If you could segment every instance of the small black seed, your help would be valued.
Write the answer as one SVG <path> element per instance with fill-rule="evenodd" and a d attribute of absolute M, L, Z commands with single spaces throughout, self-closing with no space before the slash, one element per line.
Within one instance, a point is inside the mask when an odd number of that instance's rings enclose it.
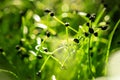
<path fill-rule="evenodd" d="M 44 58 L 40 55 L 37 55 L 38 60 L 39 59 L 40 59 Z"/>
<path fill-rule="evenodd" d="M 22 50 L 20 48 L 17 53 L 19 56 L 22 52 Z"/>
<path fill-rule="evenodd" d="M 117 44 L 120 44 L 120 41 L 118 41 Z"/>
<path fill-rule="evenodd" d="M 52 11 L 48 9 L 45 9 L 44 12 L 49 13 Z"/>
<path fill-rule="evenodd" d="M 22 54 L 23 59 L 24 58 L 28 58 L 30 56 L 27 54 Z"/>
<path fill-rule="evenodd" d="M 52 13 L 51 11 L 50 16 L 53 17 L 54 15 L 53 11 Z"/>
<path fill-rule="evenodd" d="M 19 50 L 20 49 L 20 45 L 16 45 L 16 49 Z"/>
<path fill-rule="evenodd" d="M 89 22 L 87 22 L 86 25 L 89 26 L 90 26 Z"/>
<path fill-rule="evenodd" d="M 41 43 L 43 41 L 42 37 L 41 39 Z"/>
<path fill-rule="evenodd" d="M 90 15 L 88 12 L 86 16 L 87 17 L 88 17 L 89 19 Z"/>
<path fill-rule="evenodd" d="M 35 74 L 38 76 L 41 76 L 41 71 L 39 71 Z"/>
<path fill-rule="evenodd" d="M 19 43 L 19 45 L 23 46 L 25 41 L 24 39 L 21 39 Z"/>
<path fill-rule="evenodd" d="M 86 32 L 84 33 L 86 37 L 90 36 L 88 35 L 90 34 Z"/>
<path fill-rule="evenodd" d="M 106 4 L 104 4 L 104 7 L 107 8 L 109 6 Z"/>
<path fill-rule="evenodd" d="M 0 52 L 3 52 L 4 51 L 1 47 L 0 50 Z"/>
<path fill-rule="evenodd" d="M 94 32 L 93 28 L 89 28 L 89 32 L 91 33 L 95 33 Z"/>
<path fill-rule="evenodd" d="M 48 52 L 48 49 L 46 48 L 43 50 L 46 52 Z"/>
<path fill-rule="evenodd" d="M 70 25 L 67 21 L 65 24 L 66 27 L 70 26 Z"/>
<path fill-rule="evenodd" d="M 77 43 L 79 43 L 79 40 L 75 38 L 73 41 Z"/>
<path fill-rule="evenodd" d="M 29 57 L 29 55 L 27 54 L 20 54 L 20 56 L 22 60 Z"/>
<path fill-rule="evenodd" d="M 90 47 L 89 50 L 92 50 L 93 48 L 94 47 Z"/>
<path fill-rule="evenodd" d="M 101 28 L 102 30 L 106 30 L 107 28 L 107 26 L 102 26 Z"/>
<path fill-rule="evenodd" d="M 95 20 L 96 15 L 94 14 L 92 14 L 89 18 L 93 23 Z"/>
<path fill-rule="evenodd" d="M 97 37 L 98 36 L 98 32 L 95 32 L 94 35 L 95 36 Z"/>
<path fill-rule="evenodd" d="M 91 51 L 90 56 L 93 57 L 93 52 L 92 53 Z"/>
<path fill-rule="evenodd" d="M 110 22 L 106 22 L 107 25 L 111 23 Z"/>
<path fill-rule="evenodd" d="M 50 32 L 48 30 L 46 33 L 47 38 L 48 37 L 50 37 Z"/>

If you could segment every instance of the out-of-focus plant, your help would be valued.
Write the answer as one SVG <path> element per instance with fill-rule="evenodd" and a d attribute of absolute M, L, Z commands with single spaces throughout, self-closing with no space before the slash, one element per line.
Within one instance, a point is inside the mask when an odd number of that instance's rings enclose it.
<path fill-rule="evenodd" d="M 53 0 L 49 1 L 45 0 L 6 0 L 0 2 L 0 73 L 5 75 L 10 79 L 27 80 L 25 79 L 32 80 L 85 80 L 94 79 L 97 77 L 106 75 L 106 68 L 105 66 L 108 62 L 109 55 L 111 50 L 116 47 L 111 47 L 112 43 L 114 39 L 114 34 L 116 30 L 119 25 L 120 21 L 117 22 L 115 26 L 111 19 L 113 11 L 107 13 L 107 8 L 105 4 L 98 1 L 92 0 L 84 0 L 86 1 L 78 0 Z"/>

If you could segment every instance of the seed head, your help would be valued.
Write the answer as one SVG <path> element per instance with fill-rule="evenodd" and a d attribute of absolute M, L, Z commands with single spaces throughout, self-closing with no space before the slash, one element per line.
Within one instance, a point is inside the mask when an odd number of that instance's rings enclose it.
<path fill-rule="evenodd" d="M 54 16 L 54 12 L 50 12 L 50 16 L 53 17 Z"/>
<path fill-rule="evenodd" d="M 95 33 L 94 32 L 93 28 L 89 28 L 89 32 L 91 33 Z"/>
<path fill-rule="evenodd" d="M 90 36 L 88 35 L 90 34 L 86 32 L 84 33 L 86 37 Z"/>
<path fill-rule="evenodd" d="M 90 15 L 88 12 L 86 16 L 87 17 L 88 17 L 89 19 Z"/>
<path fill-rule="evenodd" d="M 70 25 L 67 21 L 65 24 L 66 27 L 70 26 Z"/>
<path fill-rule="evenodd" d="M 90 26 L 89 22 L 87 22 L 86 25 L 89 26 Z"/>
<path fill-rule="evenodd" d="M 79 43 L 79 40 L 75 38 L 73 41 L 77 43 Z"/>
<path fill-rule="evenodd" d="M 120 41 L 118 41 L 117 44 L 120 44 Z"/>
<path fill-rule="evenodd" d="M 45 9 L 44 12 L 49 13 L 52 11 L 48 9 Z"/>
<path fill-rule="evenodd" d="M 41 76 L 41 71 L 39 71 L 35 74 L 38 76 Z"/>
<path fill-rule="evenodd" d="M 48 37 L 50 37 L 50 32 L 48 30 L 46 33 L 47 38 Z"/>
<path fill-rule="evenodd" d="M 94 35 L 95 36 L 97 37 L 98 36 L 98 32 L 95 32 Z"/>
<path fill-rule="evenodd" d="M 0 50 L 0 52 L 3 52 L 4 51 L 1 47 Z"/>
<path fill-rule="evenodd" d="M 92 15 L 88 18 L 93 22 L 94 22 L 96 17 L 96 15 L 94 14 L 90 14 Z"/>
<path fill-rule="evenodd" d="M 45 50 L 43 51 L 48 52 L 48 49 L 46 48 L 43 49 Z"/>
<path fill-rule="evenodd" d="M 107 28 L 107 26 L 102 26 L 101 28 L 102 30 L 106 30 Z"/>
<path fill-rule="evenodd" d="M 40 59 L 44 58 L 40 55 L 37 55 L 38 60 L 39 59 Z"/>
<path fill-rule="evenodd" d="M 91 51 L 90 56 L 93 57 L 94 55 L 93 51 L 92 53 Z"/>
<path fill-rule="evenodd" d="M 16 45 L 16 49 L 19 50 L 20 49 L 20 45 Z"/>

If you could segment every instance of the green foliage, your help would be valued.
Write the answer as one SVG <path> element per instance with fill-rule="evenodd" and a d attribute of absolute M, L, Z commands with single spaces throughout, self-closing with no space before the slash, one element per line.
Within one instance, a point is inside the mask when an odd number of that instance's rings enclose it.
<path fill-rule="evenodd" d="M 66 0 L 53 0 L 49 1 L 45 0 L 6 0 L 0 2 L 0 75 L 0 79 L 15 80 L 93 80 L 97 77 L 104 76 L 106 75 L 106 68 L 105 66 L 108 62 L 109 55 L 111 51 L 120 48 L 119 41 L 118 39 L 117 42 L 119 43 L 113 46 L 114 43 L 116 43 L 116 36 L 118 35 L 119 30 L 115 33 L 116 30 L 119 25 L 120 21 L 114 23 L 111 18 L 114 13 L 114 9 L 108 12 L 107 13 L 107 8 L 105 8 L 104 4 L 99 1 L 83 0 L 85 1 L 79 0 L 72 1 Z M 1 77 L 2 76 L 6 76 L 8 78 Z"/>

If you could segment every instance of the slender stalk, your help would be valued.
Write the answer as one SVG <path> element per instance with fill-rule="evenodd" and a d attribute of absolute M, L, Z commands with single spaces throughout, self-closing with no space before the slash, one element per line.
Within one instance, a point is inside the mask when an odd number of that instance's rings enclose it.
<path fill-rule="evenodd" d="M 50 54 L 44 62 L 40 70 L 41 71 L 42 71 L 50 57 L 52 56 Z"/>
<path fill-rule="evenodd" d="M 57 18 L 56 16 L 53 16 L 54 19 L 63 25 L 65 25 L 65 23 Z M 78 33 L 78 31 L 73 28 L 69 26 L 67 27 L 76 33 Z"/>
<path fill-rule="evenodd" d="M 68 44 L 68 27 L 66 27 L 66 40 Z"/>
<path fill-rule="evenodd" d="M 78 31 L 73 28 L 69 26 L 67 27 L 76 33 L 78 33 Z"/>
<path fill-rule="evenodd" d="M 114 34 L 117 28 L 120 23 L 120 19 L 119 19 L 114 28 L 110 35 L 108 44 L 106 57 L 106 61 L 104 62 L 106 62 L 105 73 L 106 75 L 107 71 L 107 69 L 108 65 L 107 67 L 108 61 L 110 50 L 111 44 L 113 37 Z"/>
<path fill-rule="evenodd" d="M 55 60 L 57 62 L 62 66 L 62 64 L 58 59 L 53 56 L 50 57 Z"/>
<path fill-rule="evenodd" d="M 65 23 L 60 20 L 55 16 L 53 18 L 60 23 L 64 25 L 64 24 Z"/>
<path fill-rule="evenodd" d="M 96 19 L 94 23 L 94 25 L 97 25 L 104 13 L 106 9 L 107 8 L 103 8 L 103 9 L 99 14 Z"/>
<path fill-rule="evenodd" d="M 13 72 L 8 70 L 0 69 L 0 72 L 6 72 L 11 74 L 18 79 L 19 79 L 17 75 Z"/>

